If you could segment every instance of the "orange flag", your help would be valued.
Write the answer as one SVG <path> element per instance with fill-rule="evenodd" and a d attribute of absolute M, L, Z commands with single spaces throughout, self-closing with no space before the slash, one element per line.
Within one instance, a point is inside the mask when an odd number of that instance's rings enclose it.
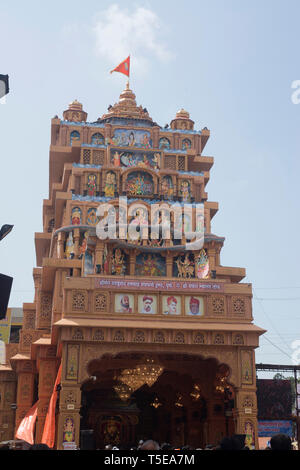
<path fill-rule="evenodd" d="M 50 448 L 54 448 L 55 438 L 55 413 L 57 398 L 58 393 L 56 389 L 61 380 L 61 375 L 62 365 L 60 365 L 52 394 L 50 400 L 46 417 L 42 438 L 41 442 L 48 445 Z"/>
<path fill-rule="evenodd" d="M 115 72 L 119 72 L 124 74 L 128 76 L 129 78 L 130 70 L 130 56 L 128 56 L 127 59 L 126 59 L 122 62 L 114 69 L 109 73 Z"/>
<path fill-rule="evenodd" d="M 27 413 L 21 422 L 16 432 L 15 437 L 16 439 L 20 439 L 25 441 L 32 445 L 34 442 L 34 430 L 37 414 L 38 400 Z"/>

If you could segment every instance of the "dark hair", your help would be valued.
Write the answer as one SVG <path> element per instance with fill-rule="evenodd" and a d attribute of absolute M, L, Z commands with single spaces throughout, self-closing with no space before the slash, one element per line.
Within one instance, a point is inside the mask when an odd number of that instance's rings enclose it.
<path fill-rule="evenodd" d="M 161 450 L 164 451 L 169 451 L 173 450 L 172 445 L 168 443 L 163 443 L 161 446 Z"/>
<path fill-rule="evenodd" d="M 220 443 L 219 450 L 233 450 L 235 451 L 242 450 L 241 441 L 234 436 L 231 437 L 224 437 Z"/>
<path fill-rule="evenodd" d="M 284 434 L 277 434 L 272 437 L 270 442 L 271 450 L 292 450 L 292 443 L 290 437 Z"/>
<path fill-rule="evenodd" d="M 0 444 L 0 451 L 3 450 L 10 450 L 10 445 L 8 444 Z"/>
<path fill-rule="evenodd" d="M 51 450 L 49 446 L 46 444 L 40 443 L 36 443 L 38 444 L 34 444 L 30 446 L 29 450 Z"/>

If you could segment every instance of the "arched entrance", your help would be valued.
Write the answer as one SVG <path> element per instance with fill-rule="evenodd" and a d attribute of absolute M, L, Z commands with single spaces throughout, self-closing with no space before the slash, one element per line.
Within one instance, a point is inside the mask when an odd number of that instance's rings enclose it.
<path fill-rule="evenodd" d="M 161 443 L 167 442 L 174 446 L 190 445 L 194 448 L 202 448 L 207 444 L 216 444 L 225 436 L 235 433 L 232 412 L 234 404 L 234 392 L 230 381 L 230 368 L 225 364 L 219 364 L 216 359 L 183 354 L 152 354 L 122 353 L 115 356 L 107 355 L 98 360 L 91 361 L 88 366 L 90 379 L 82 385 L 81 429 L 93 429 L 96 447 L 102 449 L 108 444 L 124 447 L 136 446 L 140 439 L 152 438 Z M 151 358 L 152 363 L 161 367 L 159 374 L 146 383 L 144 365 Z M 124 374 L 130 383 L 131 389 L 124 382 Z M 139 382 L 134 385 L 134 375 Z"/>

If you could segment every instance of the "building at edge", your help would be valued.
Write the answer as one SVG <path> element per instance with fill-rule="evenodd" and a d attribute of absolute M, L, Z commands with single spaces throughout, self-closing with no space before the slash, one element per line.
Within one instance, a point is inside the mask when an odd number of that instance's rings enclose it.
<path fill-rule="evenodd" d="M 211 222 L 218 210 L 218 203 L 209 201 L 206 189 L 214 159 L 202 154 L 211 132 L 206 128 L 197 132 L 188 112 L 181 109 L 167 126 L 162 127 L 152 120 L 146 108 L 137 105 L 135 95 L 127 85 L 117 103 L 95 122 L 87 122 L 87 114 L 77 100 L 71 103 L 61 119 L 56 116 L 51 120 L 51 139 L 49 165 L 49 198 L 43 201 L 43 233 L 35 233 L 36 266 L 33 270 L 35 294 L 33 303 L 23 303 L 23 322 L 19 344 L 7 349 L 7 364 L 0 366 L 0 412 L 1 440 L 12 438 L 21 421 L 34 403 L 38 402 L 35 441 L 41 442 L 48 407 L 60 364 L 62 369 L 56 413 L 55 449 L 63 449 L 74 442 L 78 447 L 84 430 L 89 430 L 97 449 L 109 444 L 120 446 L 136 444 L 139 439 L 152 438 L 178 446 L 186 444 L 196 447 L 217 443 L 225 435 L 245 434 L 247 445 L 257 448 L 257 416 L 255 350 L 264 331 L 253 323 L 251 284 L 241 282 L 245 276 L 245 268 L 222 266 L 220 259 L 224 238 L 212 233 Z M 182 216 L 182 236 L 175 238 L 176 216 L 171 211 L 169 231 L 164 235 L 161 228 L 150 236 L 148 223 L 159 222 L 175 202 L 178 208 L 188 207 L 190 211 Z M 118 236 L 105 239 L 97 233 L 96 225 L 104 220 L 106 229 L 116 226 Z M 188 245 L 188 233 L 203 231 L 203 247 Z M 121 224 L 125 221 L 136 229 L 137 237 L 132 240 Z M 202 213 L 197 213 L 197 205 L 202 205 Z"/>

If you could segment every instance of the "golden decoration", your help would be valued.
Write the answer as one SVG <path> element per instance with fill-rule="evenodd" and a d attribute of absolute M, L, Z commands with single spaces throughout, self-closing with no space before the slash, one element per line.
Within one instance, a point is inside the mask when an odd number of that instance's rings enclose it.
<path fill-rule="evenodd" d="M 158 378 L 163 372 L 163 368 L 160 364 L 156 362 L 151 358 L 144 358 L 137 366 L 131 369 L 124 369 L 119 376 L 118 380 L 124 383 L 134 391 L 138 389 L 145 384 L 146 384 L 150 387 L 156 382 Z"/>

